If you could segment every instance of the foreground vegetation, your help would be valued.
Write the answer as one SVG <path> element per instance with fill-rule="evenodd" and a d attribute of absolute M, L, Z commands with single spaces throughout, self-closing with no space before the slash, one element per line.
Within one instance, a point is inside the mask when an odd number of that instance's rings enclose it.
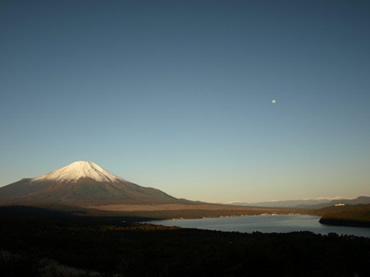
<path fill-rule="evenodd" d="M 167 227 L 130 222 L 131 218 L 83 217 L 61 212 L 53 212 L 41 209 L 17 208 L 0 208 L 0 271 L 2 276 L 369 276 L 370 270 L 367 263 L 370 259 L 370 239 L 331 234 L 327 236 L 317 235 L 307 232 L 298 232 L 286 234 L 266 234 L 258 233 L 248 234 Z"/>

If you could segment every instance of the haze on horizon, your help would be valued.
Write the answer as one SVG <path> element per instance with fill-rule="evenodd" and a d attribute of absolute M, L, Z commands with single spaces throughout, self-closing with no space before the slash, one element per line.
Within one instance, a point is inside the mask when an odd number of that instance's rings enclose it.
<path fill-rule="evenodd" d="M 370 1 L 298 1 L 294 0 L 280 1 L 201 1 L 114 1 L 48 1 L 44 0 L 24 1 L 5 0 L 0 2 L 0 131 L 0 187 L 27 177 L 37 177 L 78 160 L 92 161 L 120 177 L 143 186 L 155 187 L 175 197 L 213 202 L 284 200 L 342 196 L 348 199 L 370 194 L 370 53 Z"/>

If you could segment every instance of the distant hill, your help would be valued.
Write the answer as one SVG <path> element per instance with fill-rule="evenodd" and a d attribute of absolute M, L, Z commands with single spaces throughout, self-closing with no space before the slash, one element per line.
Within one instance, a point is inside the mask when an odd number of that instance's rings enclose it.
<path fill-rule="evenodd" d="M 287 208 L 291 208 L 314 209 L 319 209 L 332 206 L 338 204 L 356 205 L 357 204 L 370 204 L 370 197 L 365 196 L 361 196 L 355 199 L 336 199 L 334 200 L 330 199 L 308 200 L 295 200 L 277 201 L 273 201 L 253 203 L 249 203 L 235 202 L 231 205 L 251 206 L 260 207 L 268 207 Z"/>
<path fill-rule="evenodd" d="M 341 204 L 348 205 L 368 204 L 370 204 L 370 197 L 364 196 L 360 196 L 360 197 L 353 199 L 340 199 L 332 200 L 326 203 L 324 203 L 313 205 L 302 205 L 296 206 L 296 208 L 315 209 L 319 209 L 332 206 L 339 205 L 343 205 Z"/>
<path fill-rule="evenodd" d="M 294 200 L 274 201 L 270 201 L 253 203 L 237 202 L 230 203 L 233 205 L 247 206 L 264 207 L 295 207 L 301 205 L 315 205 L 320 204 L 327 203 L 331 200 L 325 199 L 321 199 L 323 200 Z"/>

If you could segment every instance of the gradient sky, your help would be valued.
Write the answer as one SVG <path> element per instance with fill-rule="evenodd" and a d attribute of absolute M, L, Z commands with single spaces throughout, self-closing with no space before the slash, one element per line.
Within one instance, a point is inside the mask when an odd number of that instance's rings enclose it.
<path fill-rule="evenodd" d="M 370 193 L 370 1 L 313 0 L 197 1 L 92 0 L 31 1 L 1 0 L 0 8 L 0 187 L 24 178 L 39 176 L 78 160 L 90 160 L 117 175 L 140 185 L 158 188 L 176 197 L 214 202 L 279 200 L 342 196 L 352 198 Z"/>

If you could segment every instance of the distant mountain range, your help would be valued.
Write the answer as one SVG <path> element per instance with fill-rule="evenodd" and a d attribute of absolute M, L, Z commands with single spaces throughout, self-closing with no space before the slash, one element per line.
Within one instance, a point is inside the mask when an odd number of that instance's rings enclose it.
<path fill-rule="evenodd" d="M 188 206 L 192 204 L 199 205 L 203 202 L 185 200 L 176 198 L 160 190 L 153 188 L 140 186 L 115 175 L 102 168 L 98 165 L 92 162 L 86 161 L 78 161 L 37 178 L 26 178 L 16 182 L 0 188 L 0 205 L 55 205 L 81 207 L 99 207 L 115 205 L 146 205 L 179 204 Z M 233 203 L 231 205 L 256 207 L 293 208 L 320 209 L 338 204 L 370 204 L 370 197 L 363 196 L 355 199 L 338 199 L 332 200 L 328 199 L 318 200 L 296 200 L 254 203 Z M 221 205 L 218 209 L 228 209 L 227 205 Z"/>
<path fill-rule="evenodd" d="M 123 179 L 105 170 L 96 164 L 88 161 L 78 161 L 64 167 L 37 178 L 26 178 L 19 181 L 0 188 L 0 204 L 12 205 L 17 204 L 54 204 L 72 206 L 79 206 L 83 207 L 105 205 L 128 204 L 179 204 L 190 203 L 190 201 L 175 198 L 155 188 L 143 187 Z"/>
<path fill-rule="evenodd" d="M 325 199 L 313 200 L 315 199 L 307 200 L 297 200 L 275 201 L 263 202 L 253 203 L 233 202 L 232 205 L 250 206 L 261 207 L 292 208 L 299 208 L 318 209 L 332 206 L 340 204 L 350 205 L 363 204 L 370 204 L 370 197 L 365 196 L 361 196 L 355 199 Z"/>

